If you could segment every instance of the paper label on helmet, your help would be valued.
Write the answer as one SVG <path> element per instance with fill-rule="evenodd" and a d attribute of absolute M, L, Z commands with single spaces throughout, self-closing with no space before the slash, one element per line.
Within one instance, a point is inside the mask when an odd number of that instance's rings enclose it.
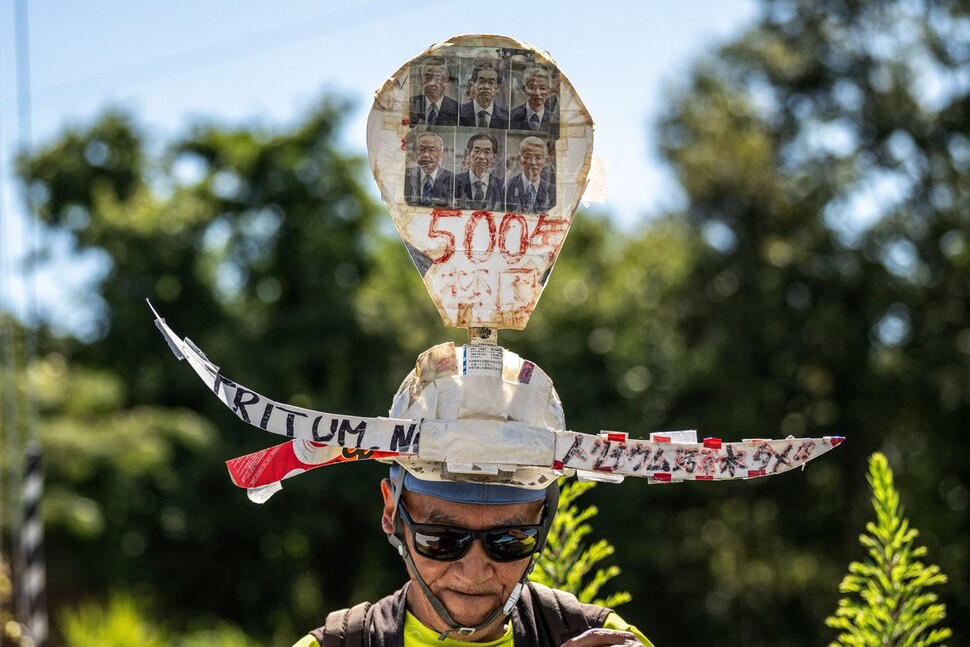
<path fill-rule="evenodd" d="M 503 357 L 504 349 L 498 346 L 490 345 L 470 345 L 464 345 L 463 351 L 462 370 L 462 375 L 476 375 L 501 377 L 503 373 Z"/>
<path fill-rule="evenodd" d="M 557 432 L 550 429 L 531 426 L 520 423 L 491 420 L 426 420 L 421 425 L 422 438 L 418 458 L 428 461 L 504 464 L 547 467 L 552 465 L 557 445 Z"/>

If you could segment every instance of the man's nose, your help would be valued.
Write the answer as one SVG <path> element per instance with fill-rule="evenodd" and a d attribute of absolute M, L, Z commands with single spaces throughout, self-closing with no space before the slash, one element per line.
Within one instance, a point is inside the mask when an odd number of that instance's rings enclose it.
<path fill-rule="evenodd" d="M 484 579 L 491 575 L 494 569 L 494 563 L 488 555 L 481 539 L 475 538 L 466 554 L 460 561 L 464 576 L 475 579 L 480 578 Z"/>

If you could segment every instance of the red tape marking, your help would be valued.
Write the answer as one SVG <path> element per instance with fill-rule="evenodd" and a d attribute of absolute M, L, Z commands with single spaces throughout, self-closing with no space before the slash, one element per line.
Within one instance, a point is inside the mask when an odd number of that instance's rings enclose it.
<path fill-rule="evenodd" d="M 722 442 L 720 438 L 712 437 L 708 437 L 703 440 L 703 444 L 705 448 L 714 449 L 720 449 L 722 445 Z"/>
<path fill-rule="evenodd" d="M 665 482 L 669 482 L 673 479 L 670 473 L 664 473 L 656 472 L 653 474 L 653 478 L 658 481 Z"/>
<path fill-rule="evenodd" d="M 651 439 L 654 442 L 667 443 L 671 442 L 670 436 L 658 435 L 653 435 Z"/>
<path fill-rule="evenodd" d="M 767 474 L 766 473 L 765 469 L 760 469 L 756 470 L 748 470 L 748 478 L 764 476 Z"/>

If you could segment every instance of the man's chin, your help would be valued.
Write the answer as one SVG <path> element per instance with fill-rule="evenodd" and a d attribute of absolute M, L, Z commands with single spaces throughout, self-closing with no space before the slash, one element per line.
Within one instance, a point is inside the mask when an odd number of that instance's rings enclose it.
<path fill-rule="evenodd" d="M 497 594 L 472 595 L 451 591 L 447 591 L 440 594 L 440 598 L 451 616 L 459 625 L 467 627 L 474 627 L 487 620 L 494 611 L 501 606 L 504 601 Z"/>

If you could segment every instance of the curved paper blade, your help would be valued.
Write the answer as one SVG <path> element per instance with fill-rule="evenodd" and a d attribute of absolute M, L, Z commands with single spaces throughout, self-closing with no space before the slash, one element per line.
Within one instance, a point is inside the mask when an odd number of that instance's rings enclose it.
<path fill-rule="evenodd" d="M 221 375 L 220 371 L 189 338 L 180 339 L 152 307 L 156 318 L 155 322 L 176 357 L 185 359 L 210 390 L 243 421 L 266 431 L 296 439 L 350 449 L 392 452 L 398 455 L 416 454 L 419 440 L 418 421 L 387 418 L 370 418 L 327 413 L 276 402 Z"/>
<path fill-rule="evenodd" d="M 373 173 L 396 226 L 446 326 L 524 329 L 553 267 L 586 184 L 592 160 L 593 121 L 576 92 L 548 54 L 509 37 L 493 35 L 465 35 L 437 44 L 402 66 L 376 94 L 368 122 L 368 150 Z"/>
<path fill-rule="evenodd" d="M 809 461 L 839 445 L 845 438 L 837 436 L 775 440 L 760 439 L 726 443 L 712 438 L 700 443 L 685 443 L 656 439 L 664 434 L 652 434 L 652 440 L 627 439 L 625 434 L 605 433 L 599 436 L 572 432 L 563 432 L 557 436 L 555 468 L 570 468 L 596 475 L 630 476 L 647 478 L 652 482 L 702 481 L 747 479 L 773 475 L 804 466 Z"/>
<path fill-rule="evenodd" d="M 364 449 L 353 449 L 301 440 L 293 440 L 240 457 L 225 462 L 234 485 L 247 489 L 249 498 L 255 502 L 262 503 L 282 488 L 281 481 L 323 466 L 360 460 L 387 458 L 401 455 L 397 452 L 386 452 Z"/>
<path fill-rule="evenodd" d="M 514 472 L 516 467 L 539 467 L 559 474 L 574 469 L 581 477 L 618 482 L 627 476 L 646 478 L 651 482 L 665 482 L 746 479 L 777 474 L 794 469 L 840 444 L 844 439 L 838 436 L 775 440 L 760 439 L 729 443 L 711 437 L 697 444 L 695 432 L 654 433 L 649 440 L 631 439 L 623 432 L 605 432 L 595 435 L 499 420 L 418 420 L 342 416 L 281 404 L 222 377 L 218 368 L 187 338 L 181 341 L 152 307 L 157 326 L 177 358 L 186 359 L 210 390 L 243 421 L 267 431 L 292 438 L 287 442 L 226 462 L 234 483 L 248 489 L 251 500 L 263 502 L 281 488 L 280 481 L 321 466 L 360 460 L 409 457 L 444 467 L 442 471 L 457 474 Z"/>
<path fill-rule="evenodd" d="M 294 440 L 226 461 L 233 483 L 239 487 L 254 488 L 265 486 L 322 466 L 362 460 L 388 458 L 400 456 L 401 452 L 394 452 L 343 447 L 302 440 Z"/>

